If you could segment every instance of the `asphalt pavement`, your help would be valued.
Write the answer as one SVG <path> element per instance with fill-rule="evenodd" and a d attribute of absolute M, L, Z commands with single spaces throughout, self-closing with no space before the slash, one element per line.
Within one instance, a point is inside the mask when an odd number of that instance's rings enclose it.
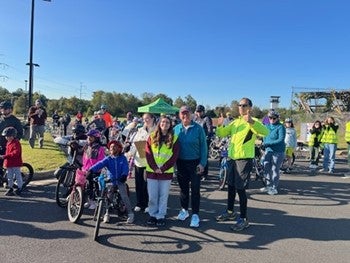
<path fill-rule="evenodd" d="M 202 182 L 201 193 L 200 227 L 196 229 L 189 228 L 189 219 L 183 222 L 178 221 L 176 217 L 180 208 L 178 184 L 174 183 L 171 188 L 166 228 L 146 227 L 147 214 L 137 212 L 135 224 L 129 225 L 113 216 L 111 224 L 102 224 L 98 243 L 92 240 L 94 225 L 91 212 L 85 211 L 78 225 L 68 222 L 65 211 L 58 207 L 53 199 L 56 180 L 49 174 L 35 174 L 36 181 L 32 182 L 21 197 L 4 197 L 4 189 L 0 189 L 0 246 L 2 262 L 170 262 L 338 262 L 350 262 L 350 180 L 342 177 L 348 170 L 344 159 L 337 160 L 335 174 L 310 173 L 307 160 L 298 160 L 291 174 L 281 174 L 279 195 L 272 196 L 260 192 L 261 182 L 252 180 L 248 193 L 248 215 L 251 226 L 242 232 L 232 232 L 230 228 L 235 222 L 215 222 L 215 216 L 226 208 L 227 192 L 217 190 L 218 160 L 210 160 L 210 175 L 207 181 Z M 132 203 L 135 204 L 134 179 L 129 179 Z M 238 201 L 234 209 L 239 210 Z"/>

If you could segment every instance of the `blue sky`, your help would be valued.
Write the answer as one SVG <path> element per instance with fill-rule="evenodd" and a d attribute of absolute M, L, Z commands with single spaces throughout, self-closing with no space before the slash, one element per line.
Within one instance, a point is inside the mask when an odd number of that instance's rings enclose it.
<path fill-rule="evenodd" d="M 34 69 L 34 91 L 38 91 L 50 98 L 69 97 L 73 96 L 90 99 L 93 91 L 99 90 L 132 93 L 138 97 L 145 92 L 166 94 L 173 99 L 190 94 L 201 104 L 213 107 L 230 103 L 243 97 L 251 98 L 254 104 L 268 109 L 270 96 L 281 96 L 281 107 L 289 107 L 292 91 L 335 89 L 342 90 L 350 88 L 350 1 L 344 0 L 53 0 L 49 2 L 35 0 L 34 61 L 41 66 Z M 1 0 L 0 7 L 0 64 L 0 86 L 12 91 L 24 87 L 28 76 L 29 48 L 30 14 L 31 0 Z"/>

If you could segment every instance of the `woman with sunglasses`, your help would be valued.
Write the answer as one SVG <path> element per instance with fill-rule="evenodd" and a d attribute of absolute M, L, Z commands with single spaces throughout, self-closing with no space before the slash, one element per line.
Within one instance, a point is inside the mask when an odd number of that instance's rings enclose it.
<path fill-rule="evenodd" d="M 285 143 L 286 129 L 284 125 L 280 121 L 280 117 L 278 112 L 270 110 L 268 114 L 269 120 L 270 123 L 265 126 L 269 129 L 269 133 L 263 140 L 263 145 L 265 149 L 264 161 L 263 163 L 265 176 L 268 178 L 266 187 L 259 189 L 263 192 L 266 192 L 270 195 L 274 195 L 278 194 L 278 189 L 280 174 L 280 168 L 283 162 L 285 155 L 285 151 L 286 147 Z"/>

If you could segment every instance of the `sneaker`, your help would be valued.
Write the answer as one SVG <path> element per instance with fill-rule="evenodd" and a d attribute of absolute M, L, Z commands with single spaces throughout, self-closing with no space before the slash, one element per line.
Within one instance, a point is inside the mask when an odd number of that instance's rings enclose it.
<path fill-rule="evenodd" d="M 182 221 L 186 220 L 189 216 L 188 210 L 182 209 L 181 209 L 178 215 L 177 219 Z"/>
<path fill-rule="evenodd" d="M 291 173 L 291 169 L 289 168 L 288 168 L 283 172 L 286 174 L 290 174 Z"/>
<path fill-rule="evenodd" d="M 144 213 L 148 213 L 149 212 L 149 208 L 147 207 L 144 209 Z"/>
<path fill-rule="evenodd" d="M 150 226 L 154 226 L 157 222 L 157 219 L 155 217 L 151 217 L 147 220 L 146 224 Z"/>
<path fill-rule="evenodd" d="M 241 231 L 249 227 L 249 223 L 247 219 L 245 218 L 239 218 L 237 222 L 234 226 L 231 226 L 231 229 L 234 231 Z"/>
<path fill-rule="evenodd" d="M 345 179 L 349 179 L 350 177 L 350 173 L 345 173 L 342 178 Z"/>
<path fill-rule="evenodd" d="M 10 188 L 6 191 L 5 196 L 14 196 L 15 194 L 13 190 L 13 188 Z"/>
<path fill-rule="evenodd" d="M 223 213 L 215 217 L 216 221 L 227 221 L 232 220 L 233 222 L 236 218 L 237 214 L 233 212 L 229 213 L 226 209 Z"/>
<path fill-rule="evenodd" d="M 21 196 L 22 188 L 19 188 L 15 190 L 14 193 L 19 196 L 20 194 Z"/>
<path fill-rule="evenodd" d="M 109 223 L 110 219 L 110 215 L 109 214 L 105 214 L 103 218 L 103 222 L 105 223 Z"/>
<path fill-rule="evenodd" d="M 278 193 L 277 189 L 273 188 L 271 188 L 267 193 L 270 195 L 274 195 L 278 194 Z"/>
<path fill-rule="evenodd" d="M 329 170 L 328 173 L 330 174 L 334 174 L 334 170 Z"/>
<path fill-rule="evenodd" d="M 96 204 L 95 201 L 91 200 L 87 201 L 89 202 L 84 203 L 84 208 L 87 208 L 93 210 L 96 208 Z"/>
<path fill-rule="evenodd" d="M 127 221 L 125 221 L 129 224 L 132 224 L 134 221 L 134 213 L 129 213 L 128 216 Z"/>
<path fill-rule="evenodd" d="M 267 192 L 272 188 L 268 186 L 267 186 L 265 187 L 260 188 L 260 191 L 263 192 Z"/>
<path fill-rule="evenodd" d="M 198 215 L 197 214 L 193 214 L 191 218 L 191 220 L 190 227 L 194 227 L 195 228 L 199 227 L 200 220 Z"/>
<path fill-rule="evenodd" d="M 327 170 L 323 168 L 318 171 L 322 173 L 327 171 Z"/>
<path fill-rule="evenodd" d="M 137 206 L 135 206 L 134 211 L 137 212 L 141 211 L 141 207 Z"/>
<path fill-rule="evenodd" d="M 164 227 L 166 224 L 166 222 L 164 218 L 160 218 L 162 219 L 158 219 L 156 225 L 156 226 L 160 227 Z"/>

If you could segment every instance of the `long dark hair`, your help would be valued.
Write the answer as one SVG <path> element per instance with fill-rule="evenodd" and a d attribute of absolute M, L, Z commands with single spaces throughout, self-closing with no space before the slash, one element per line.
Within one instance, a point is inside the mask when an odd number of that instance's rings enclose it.
<path fill-rule="evenodd" d="M 152 134 L 152 138 L 153 144 L 157 146 L 158 147 L 163 143 L 165 143 L 168 148 L 172 148 L 173 144 L 173 140 L 174 134 L 172 122 L 170 118 L 166 116 L 161 116 L 158 122 L 157 126 L 153 135 Z M 166 119 L 170 122 L 170 126 L 166 134 L 164 135 L 163 135 L 160 127 L 161 121 L 164 119 Z"/>

